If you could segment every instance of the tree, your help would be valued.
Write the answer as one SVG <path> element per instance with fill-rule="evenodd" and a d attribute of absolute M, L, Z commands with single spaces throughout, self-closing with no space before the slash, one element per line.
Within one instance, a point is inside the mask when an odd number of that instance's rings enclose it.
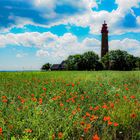
<path fill-rule="evenodd" d="M 98 64 L 99 60 L 99 59 L 98 55 L 91 51 L 87 52 L 86 52 L 82 55 L 83 57 L 84 69 L 87 70 L 96 70 L 96 65 Z"/>
<path fill-rule="evenodd" d="M 135 63 L 136 67 L 136 69 L 140 70 L 140 57 L 135 57 L 136 61 Z"/>
<path fill-rule="evenodd" d="M 118 50 L 114 50 L 112 51 L 111 51 L 102 58 L 102 63 L 103 61 L 104 67 L 105 69 L 116 70 L 131 70 L 136 67 L 135 63 L 135 59 L 136 60 L 134 56 L 129 54 L 125 51 Z"/>
<path fill-rule="evenodd" d="M 69 70 L 79 70 L 79 65 L 81 61 L 82 56 L 79 54 L 75 54 L 77 55 L 70 55 L 66 61 L 68 71 Z"/>
<path fill-rule="evenodd" d="M 89 51 L 90 52 L 85 52 L 84 54 L 80 55 L 81 54 L 74 55 L 70 55 L 66 61 L 67 63 L 67 69 L 70 70 L 94 70 L 98 69 L 97 70 L 101 69 L 102 65 L 99 61 L 99 59 L 98 55 L 93 52 Z"/>
<path fill-rule="evenodd" d="M 41 68 L 41 70 L 46 71 L 50 69 L 51 68 L 51 64 L 49 63 L 44 64 Z"/>

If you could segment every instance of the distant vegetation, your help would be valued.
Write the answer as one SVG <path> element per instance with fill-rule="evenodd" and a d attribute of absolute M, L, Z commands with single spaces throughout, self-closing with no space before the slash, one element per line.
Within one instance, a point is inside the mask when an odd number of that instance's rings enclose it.
<path fill-rule="evenodd" d="M 134 57 L 134 56 L 130 54 L 125 51 L 117 50 L 113 50 L 115 51 L 111 51 L 103 57 L 104 58 L 99 59 L 99 56 L 95 53 L 91 51 L 87 52 L 86 52 L 83 54 L 70 55 L 65 62 L 65 70 L 81 70 L 79 71 L 86 70 L 90 71 L 93 70 L 117 70 L 126 71 L 140 69 L 140 57 Z M 47 63 L 48 64 L 43 65 L 41 69 L 43 70 L 47 70 L 51 69 L 51 64 Z"/>

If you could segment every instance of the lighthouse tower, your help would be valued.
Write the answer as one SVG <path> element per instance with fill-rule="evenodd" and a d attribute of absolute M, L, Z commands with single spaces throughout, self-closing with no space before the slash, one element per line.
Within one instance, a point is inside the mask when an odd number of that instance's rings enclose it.
<path fill-rule="evenodd" d="M 106 23 L 105 20 L 103 26 L 102 24 L 102 29 L 101 30 L 102 36 L 101 49 L 101 59 L 107 52 L 108 54 L 108 28 Z"/>

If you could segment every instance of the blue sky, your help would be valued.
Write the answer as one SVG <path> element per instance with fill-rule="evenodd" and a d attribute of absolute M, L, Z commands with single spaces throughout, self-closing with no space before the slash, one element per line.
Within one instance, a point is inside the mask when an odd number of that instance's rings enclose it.
<path fill-rule="evenodd" d="M 39 69 L 43 64 L 47 62 L 54 63 L 59 63 L 70 55 L 73 54 L 82 53 L 86 51 L 95 51 L 100 57 L 101 33 L 101 28 L 102 24 L 106 19 L 109 29 L 109 50 L 118 49 L 125 50 L 132 54 L 136 56 L 140 56 L 140 0 L 77 0 L 79 1 L 71 0 L 32 0 L 28 1 L 22 0 L 0 0 L 0 7 L 1 10 L 0 15 L 0 70 L 20 70 Z"/>

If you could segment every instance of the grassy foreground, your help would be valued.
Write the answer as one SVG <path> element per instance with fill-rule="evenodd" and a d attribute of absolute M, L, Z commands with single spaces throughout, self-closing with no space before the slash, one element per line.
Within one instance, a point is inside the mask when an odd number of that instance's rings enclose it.
<path fill-rule="evenodd" d="M 55 140 L 59 139 L 70 140 L 135 140 L 140 140 L 140 72 L 118 72 L 106 71 L 104 72 L 54 72 L 12 73 L 0 73 L 0 139 L 13 140 Z"/>

